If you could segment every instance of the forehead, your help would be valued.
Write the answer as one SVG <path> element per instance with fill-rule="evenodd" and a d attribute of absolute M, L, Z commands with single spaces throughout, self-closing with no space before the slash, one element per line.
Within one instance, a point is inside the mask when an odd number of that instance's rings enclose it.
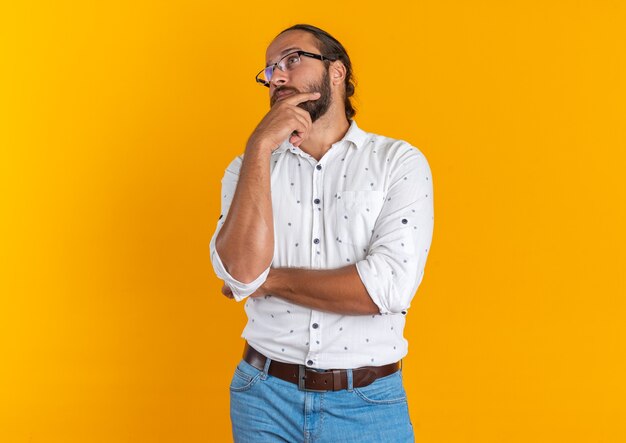
<path fill-rule="evenodd" d="M 281 34 L 273 40 L 266 50 L 266 65 L 277 62 L 280 58 L 288 53 L 299 49 L 311 52 L 318 52 L 317 41 L 311 33 L 299 30 L 293 30 Z"/>

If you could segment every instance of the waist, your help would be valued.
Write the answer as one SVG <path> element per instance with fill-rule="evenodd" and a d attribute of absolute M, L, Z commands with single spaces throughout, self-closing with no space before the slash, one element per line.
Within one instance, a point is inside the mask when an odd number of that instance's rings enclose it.
<path fill-rule="evenodd" d="M 246 302 L 248 321 L 241 336 L 253 347 L 269 358 L 291 363 L 305 364 L 311 357 L 315 362 L 312 366 L 326 369 L 331 368 L 353 368 L 384 365 L 402 360 L 408 354 L 408 344 L 403 335 L 405 323 L 405 316 L 400 314 L 383 316 L 377 315 L 348 316 L 317 311 L 286 303 L 276 297 Z"/>
<path fill-rule="evenodd" d="M 363 387 L 369 385 L 379 378 L 390 375 L 401 369 L 401 361 L 381 366 L 366 366 L 349 370 L 345 369 L 329 369 L 320 371 L 300 364 L 287 363 L 271 360 L 268 369 L 268 374 L 286 381 L 296 384 L 302 390 L 320 392 L 347 389 L 349 385 L 348 378 L 348 371 L 352 371 L 352 387 Z M 264 371 L 268 358 L 246 342 L 243 355 L 243 359 L 248 363 L 259 370 Z"/>

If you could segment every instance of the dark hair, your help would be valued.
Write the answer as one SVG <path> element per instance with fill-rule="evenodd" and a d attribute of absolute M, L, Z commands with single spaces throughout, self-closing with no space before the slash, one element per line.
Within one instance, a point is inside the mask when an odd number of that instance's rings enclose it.
<path fill-rule="evenodd" d="M 318 43 L 318 49 L 322 55 L 331 57 L 336 60 L 340 60 L 346 68 L 345 87 L 345 111 L 347 119 L 350 120 L 355 116 L 356 110 L 351 102 L 350 97 L 354 95 L 356 82 L 353 75 L 351 62 L 346 50 L 341 43 L 324 30 L 314 26 L 306 24 L 296 24 L 280 32 L 279 35 L 288 31 L 299 30 L 308 32 L 314 36 Z M 325 62 L 328 66 L 330 62 Z"/>

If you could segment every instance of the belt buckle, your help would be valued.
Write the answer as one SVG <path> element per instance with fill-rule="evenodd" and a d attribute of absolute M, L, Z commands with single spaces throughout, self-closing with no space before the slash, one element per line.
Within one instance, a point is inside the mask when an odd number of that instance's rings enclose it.
<path fill-rule="evenodd" d="M 326 392 L 329 390 L 327 389 L 316 389 L 306 388 L 305 384 L 306 376 L 306 370 L 307 368 L 303 365 L 297 365 L 299 366 L 298 383 L 298 388 L 303 391 L 310 392 Z"/>

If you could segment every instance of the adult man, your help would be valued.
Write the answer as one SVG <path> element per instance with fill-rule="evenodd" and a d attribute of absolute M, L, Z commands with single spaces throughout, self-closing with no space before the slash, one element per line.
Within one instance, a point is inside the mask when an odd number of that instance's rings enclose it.
<path fill-rule="evenodd" d="M 432 180 L 428 163 L 421 152 L 404 141 L 365 132 L 356 125 L 349 97 L 354 93 L 351 62 L 343 46 L 325 31 L 309 25 L 296 25 L 278 34 L 266 51 L 266 68 L 259 73 L 256 80 L 269 88 L 271 109 L 250 136 L 244 153 L 230 163 L 222 181 L 222 211 L 210 245 L 212 263 L 217 275 L 225 281 L 224 294 L 244 302 L 248 321 L 242 335 L 248 342 L 231 382 L 231 419 L 235 441 L 403 442 L 414 440 L 399 361 L 407 354 L 407 343 L 402 334 L 409 304 L 422 278 L 433 230 Z"/>

